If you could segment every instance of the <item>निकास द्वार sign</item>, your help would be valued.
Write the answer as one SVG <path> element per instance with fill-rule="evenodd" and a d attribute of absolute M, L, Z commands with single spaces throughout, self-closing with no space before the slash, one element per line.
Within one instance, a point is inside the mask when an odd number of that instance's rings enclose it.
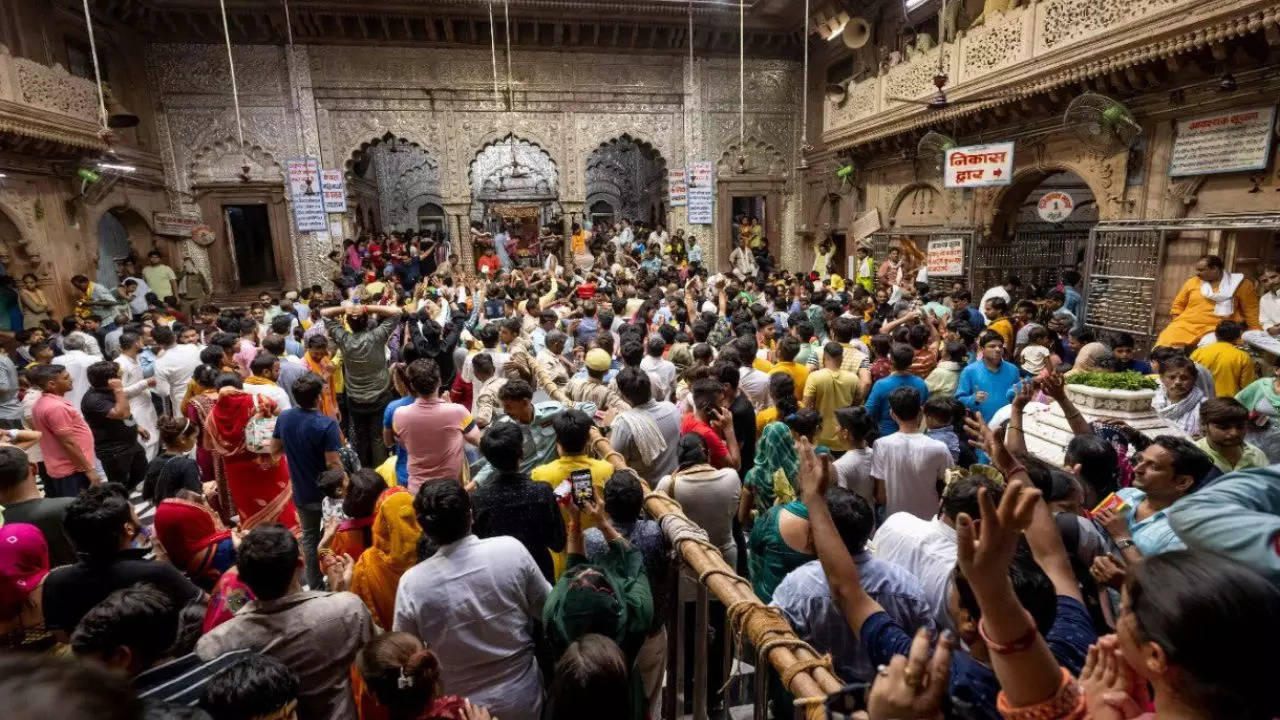
<path fill-rule="evenodd" d="M 1014 142 L 1009 142 L 959 147 L 947 150 L 944 157 L 944 185 L 949 188 L 964 188 L 1008 185 L 1012 182 L 1014 154 Z"/>
<path fill-rule="evenodd" d="M 1175 177 L 1261 170 L 1267 169 L 1275 117 L 1275 106 L 1231 111 L 1176 121 L 1175 136 L 1171 153 L 1169 175 Z"/>
<path fill-rule="evenodd" d="M 1047 222 L 1054 223 L 1061 223 L 1069 217 L 1074 209 L 1074 199 L 1068 194 L 1061 191 L 1049 191 L 1037 203 L 1037 212 L 1040 218 Z"/>
<path fill-rule="evenodd" d="M 927 244 L 926 263 L 929 277 L 942 277 L 961 276 L 964 272 L 965 237 L 943 237 L 930 239 Z"/>

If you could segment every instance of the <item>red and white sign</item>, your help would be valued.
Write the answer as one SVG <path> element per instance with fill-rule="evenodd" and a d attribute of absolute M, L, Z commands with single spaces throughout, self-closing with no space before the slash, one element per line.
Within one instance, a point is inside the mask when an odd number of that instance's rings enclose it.
<path fill-rule="evenodd" d="M 1038 201 L 1037 208 L 1038 215 L 1047 222 L 1054 223 L 1060 223 L 1070 216 L 1074 208 L 1073 198 L 1067 193 L 1059 191 L 1049 191 Z"/>
<path fill-rule="evenodd" d="M 326 213 L 341 213 L 346 212 L 347 208 L 344 179 L 342 170 L 332 169 L 321 169 L 320 174 L 320 182 L 322 190 L 323 204 Z"/>
<path fill-rule="evenodd" d="M 962 276 L 964 271 L 965 237 L 943 237 L 929 240 L 927 245 L 926 264 L 929 277 L 941 277 Z"/>
<path fill-rule="evenodd" d="M 1177 121 L 1173 146 L 1171 153 L 1169 175 L 1175 177 L 1261 170 L 1268 167 L 1276 108 L 1273 106 L 1229 111 Z"/>
<path fill-rule="evenodd" d="M 672 207 L 678 207 L 687 205 L 687 194 L 688 188 L 686 180 L 686 168 L 671 168 L 668 170 L 669 204 Z"/>
<path fill-rule="evenodd" d="M 953 148 L 945 152 L 945 186 L 949 188 L 963 188 L 1008 185 L 1012 182 L 1014 154 L 1014 142 L 999 143 Z"/>
<path fill-rule="evenodd" d="M 192 231 L 196 226 L 201 224 L 200 217 L 195 214 L 166 212 L 153 212 L 153 226 L 155 234 L 179 237 L 191 237 Z"/>

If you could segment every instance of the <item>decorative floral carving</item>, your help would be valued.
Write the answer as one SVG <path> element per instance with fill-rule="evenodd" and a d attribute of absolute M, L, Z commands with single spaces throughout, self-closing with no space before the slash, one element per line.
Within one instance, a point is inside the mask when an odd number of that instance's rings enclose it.
<path fill-rule="evenodd" d="M 911 99 L 923 98 L 934 92 L 933 78 L 938 71 L 938 53 L 944 53 L 943 72 L 954 77 L 953 57 L 950 51 L 951 46 L 941 46 L 926 53 L 917 53 L 910 62 L 901 63 L 891 68 L 882 77 L 883 99 L 883 107 L 897 106 L 901 104 L 888 99 L 893 96 Z"/>
<path fill-rule="evenodd" d="M 1011 65 L 1028 56 L 1030 50 L 1024 30 L 1023 16 L 1024 10 L 1019 8 L 1003 14 L 997 13 L 987 18 L 985 24 L 970 30 L 961 43 L 961 71 L 966 79 L 987 74 Z"/>
<path fill-rule="evenodd" d="M 14 58 L 13 62 L 17 72 L 18 86 L 22 101 L 33 106 L 97 123 L 99 119 L 99 106 L 95 87 L 93 82 L 71 75 L 60 65 L 46 66 L 25 58 Z"/>
<path fill-rule="evenodd" d="M 1114 26 L 1132 23 L 1154 13 L 1181 3 L 1185 0 L 1041 0 L 1039 7 L 1040 27 L 1036 29 L 1038 47 L 1049 50 L 1093 36 Z"/>
<path fill-rule="evenodd" d="M 721 153 L 717 162 L 717 171 L 718 175 L 742 174 L 765 175 L 779 175 L 786 171 L 785 157 L 772 145 L 749 135 L 741 144 L 735 142 L 731 144 Z"/>
<path fill-rule="evenodd" d="M 272 154 L 260 146 L 247 141 L 243 147 L 230 135 L 195 150 L 187 169 L 189 186 L 211 183 L 231 183 L 243 181 L 245 172 L 244 167 L 248 166 L 247 178 L 260 181 L 284 180 L 283 167 Z"/>

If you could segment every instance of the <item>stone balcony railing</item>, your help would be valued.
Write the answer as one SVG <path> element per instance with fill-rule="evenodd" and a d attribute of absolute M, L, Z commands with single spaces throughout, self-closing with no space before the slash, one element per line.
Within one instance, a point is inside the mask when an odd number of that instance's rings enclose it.
<path fill-rule="evenodd" d="M 955 41 L 920 54 L 848 87 L 846 100 L 838 106 L 824 102 L 823 141 L 830 147 L 850 147 L 905 131 L 957 114 L 984 108 L 984 104 L 957 105 L 942 111 L 889 99 L 895 97 L 925 100 L 937 90 L 932 81 L 939 68 L 939 52 L 943 53 L 941 67 L 949 79 L 945 92 L 951 102 L 976 97 L 999 97 L 986 105 L 1000 104 L 1159 56 L 1166 56 L 1264 27 L 1271 33 L 1280 21 L 1280 7 L 1270 0 L 1032 0 L 1027 4 L 985 19 L 985 23 L 959 35 Z"/>
<path fill-rule="evenodd" d="M 0 131 L 14 133 L 38 140 L 49 141 L 85 148 L 100 148 L 104 146 L 98 134 L 99 126 L 98 99 L 93 81 L 72 75 L 60 65 L 47 66 L 26 58 L 12 56 L 7 47 L 0 45 Z"/>

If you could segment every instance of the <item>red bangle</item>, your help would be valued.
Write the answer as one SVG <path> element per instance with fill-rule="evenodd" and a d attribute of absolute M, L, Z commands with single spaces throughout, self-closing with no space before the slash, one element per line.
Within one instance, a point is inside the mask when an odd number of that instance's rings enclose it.
<path fill-rule="evenodd" d="M 987 632 L 984 621 L 980 619 L 978 623 L 979 634 L 990 651 L 1002 655 L 1008 655 L 1024 651 L 1031 647 L 1039 633 L 1030 615 L 1026 614 L 1026 618 L 1030 626 L 1025 634 L 1008 643 L 1001 644 L 994 641 Z"/>

